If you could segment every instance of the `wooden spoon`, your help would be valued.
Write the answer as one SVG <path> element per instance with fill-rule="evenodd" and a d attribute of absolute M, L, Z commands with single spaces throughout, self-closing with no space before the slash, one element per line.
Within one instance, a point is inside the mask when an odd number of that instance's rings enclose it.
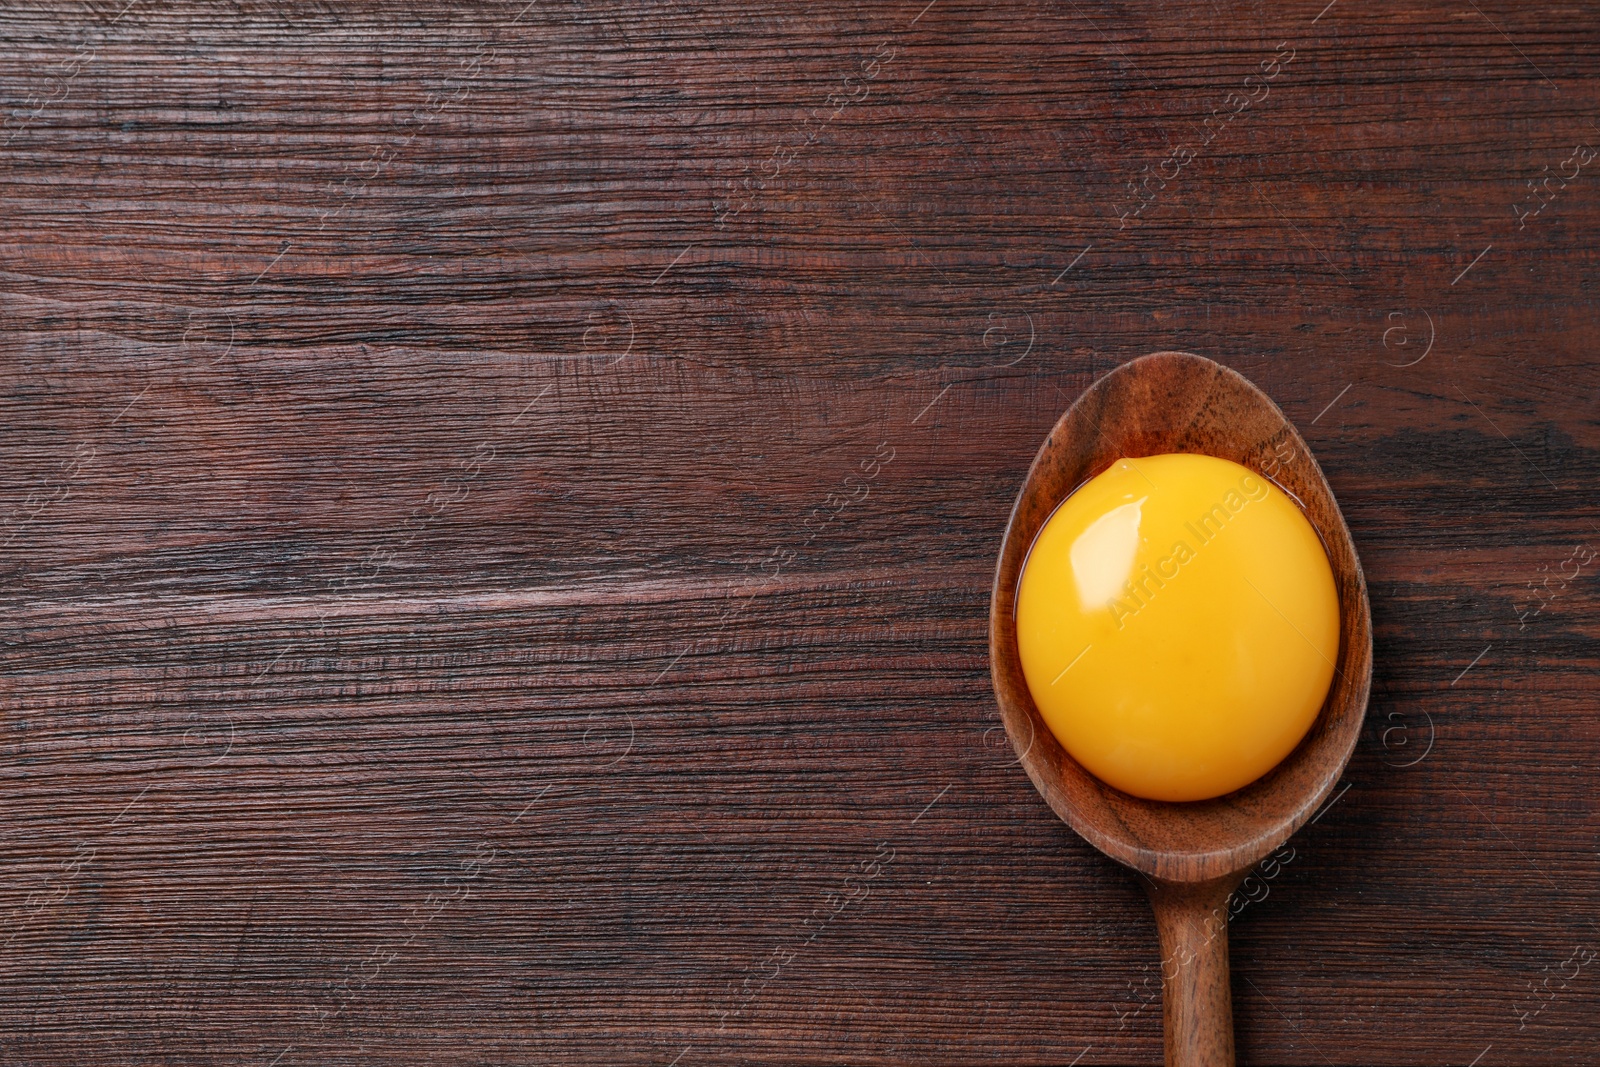
<path fill-rule="evenodd" d="M 1015 504 L 1001 550 L 991 601 L 990 636 L 992 678 L 1005 728 L 1029 777 L 1057 815 L 1094 846 L 1144 876 L 1157 924 L 1162 955 L 1165 1049 L 1167 1067 L 1214 1067 L 1235 1063 L 1226 928 L 1229 898 L 1251 868 L 1281 844 L 1314 813 L 1336 784 L 1359 737 L 1372 674 L 1370 613 L 1362 570 L 1334 495 L 1304 441 L 1274 403 L 1241 375 L 1210 360 L 1186 353 L 1161 352 L 1129 362 L 1096 381 L 1062 416 L 1036 456 Z M 1340 601 L 1340 651 L 1330 692 L 1312 728 L 1296 749 L 1264 777 L 1224 797 L 1186 804 L 1133 798 L 1093 777 L 1062 748 L 1045 724 L 1027 688 L 1017 650 L 1015 604 L 1022 566 L 1039 531 L 1062 500 L 1116 460 L 1173 452 L 1203 453 L 1233 460 L 1272 479 L 1299 501 L 1327 549 Z"/>

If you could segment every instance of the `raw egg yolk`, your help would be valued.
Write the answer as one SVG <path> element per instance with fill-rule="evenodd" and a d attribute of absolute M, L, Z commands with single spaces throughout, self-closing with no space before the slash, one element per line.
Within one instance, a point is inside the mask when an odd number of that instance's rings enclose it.
<path fill-rule="evenodd" d="M 1164 801 L 1192 801 L 1228 794 L 1262 776 L 1293 750 L 1315 721 L 1330 686 L 1339 649 L 1338 597 L 1323 542 L 1293 499 L 1266 478 L 1228 460 L 1196 454 L 1170 454 L 1120 461 L 1079 488 L 1058 507 L 1032 545 L 1021 576 L 1016 612 L 1018 647 L 1027 685 L 1048 727 L 1073 758 L 1100 780 L 1135 796 Z"/>

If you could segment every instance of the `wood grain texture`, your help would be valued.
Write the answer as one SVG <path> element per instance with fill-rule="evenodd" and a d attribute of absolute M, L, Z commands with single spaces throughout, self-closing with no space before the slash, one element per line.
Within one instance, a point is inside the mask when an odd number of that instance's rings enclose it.
<path fill-rule="evenodd" d="M 1241 871 L 1207 883 L 1146 883 L 1158 932 L 1163 983 L 1162 1004 L 1165 1062 L 1170 1067 L 1233 1067 L 1236 1063 L 1226 919 L 1233 893 L 1239 888 L 1246 872 Z"/>
<path fill-rule="evenodd" d="M 0 609 L 0 1059 L 33 1064 L 1154 1063 L 1162 1058 L 1155 929 L 1136 881 L 1062 826 L 1015 765 L 989 686 L 985 621 L 993 563 L 1010 506 L 1037 445 L 1076 395 L 1103 372 L 1151 350 L 1194 350 L 1242 372 L 1284 408 L 1329 476 L 1367 572 L 1376 647 L 1369 721 L 1333 805 L 1249 879 L 1230 933 L 1241 1063 L 1589 1064 L 1600 1041 L 1596 813 L 1600 428 L 1595 304 L 1600 20 L 1582 5 L 938 3 L 842 8 L 681 0 L 604 5 L 30 3 L 0 7 Z"/>

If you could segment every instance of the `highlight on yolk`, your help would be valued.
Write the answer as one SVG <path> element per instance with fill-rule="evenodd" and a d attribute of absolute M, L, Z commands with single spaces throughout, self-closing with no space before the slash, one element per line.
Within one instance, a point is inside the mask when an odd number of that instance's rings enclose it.
<path fill-rule="evenodd" d="M 1016 607 L 1018 649 L 1029 691 L 1051 731 L 1073 757 L 1100 780 L 1135 796 L 1164 801 L 1198 801 L 1231 792 L 1261 777 L 1289 754 L 1313 725 L 1330 687 L 1339 648 L 1338 598 L 1325 548 L 1296 502 L 1268 479 L 1230 461 L 1195 453 L 1121 459 L 1068 497 L 1042 528 L 1023 567 Z"/>

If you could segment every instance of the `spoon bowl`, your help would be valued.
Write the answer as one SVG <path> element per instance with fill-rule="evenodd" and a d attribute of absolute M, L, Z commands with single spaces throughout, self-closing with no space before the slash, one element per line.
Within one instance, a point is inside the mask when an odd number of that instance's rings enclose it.
<path fill-rule="evenodd" d="M 1029 468 L 1004 537 L 991 600 L 990 631 L 991 672 L 1002 721 L 1024 769 L 1055 813 L 1096 848 L 1145 876 L 1161 940 L 1166 1059 L 1169 1067 L 1232 1065 L 1233 1047 L 1226 930 L 1229 897 L 1250 870 L 1310 818 L 1336 785 L 1359 737 L 1371 678 L 1371 624 L 1365 582 L 1350 534 L 1325 477 L 1298 433 L 1271 399 L 1236 372 L 1201 356 L 1165 351 L 1131 361 L 1097 380 L 1058 421 Z M 1201 453 L 1234 461 L 1268 478 L 1296 499 L 1325 545 L 1339 598 L 1340 644 L 1332 685 L 1316 720 L 1298 746 L 1267 774 L 1239 790 L 1210 800 L 1176 803 L 1135 798 L 1096 779 L 1065 751 L 1045 724 L 1027 687 L 1018 653 L 1015 613 L 1018 587 L 1028 552 L 1055 508 L 1078 487 L 1118 460 L 1175 452 Z"/>

